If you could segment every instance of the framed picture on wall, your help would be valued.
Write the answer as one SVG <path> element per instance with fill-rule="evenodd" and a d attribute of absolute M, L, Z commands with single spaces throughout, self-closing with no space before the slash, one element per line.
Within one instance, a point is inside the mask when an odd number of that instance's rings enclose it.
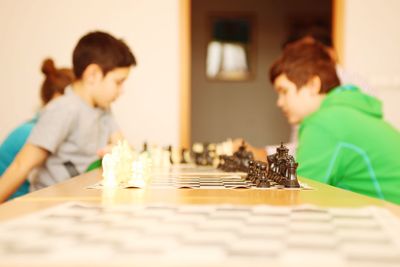
<path fill-rule="evenodd" d="M 209 15 L 207 24 L 209 35 L 207 40 L 206 59 L 206 76 L 209 80 L 220 81 L 246 81 L 255 77 L 255 61 L 256 57 L 255 44 L 255 16 L 251 14 L 223 13 L 216 13 Z"/>

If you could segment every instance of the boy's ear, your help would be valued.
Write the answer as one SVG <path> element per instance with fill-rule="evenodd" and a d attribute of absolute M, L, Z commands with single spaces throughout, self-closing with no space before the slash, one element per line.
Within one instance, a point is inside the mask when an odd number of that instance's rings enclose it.
<path fill-rule="evenodd" d="M 82 76 L 84 80 L 90 83 L 95 83 L 103 78 L 103 74 L 102 70 L 99 65 L 95 64 L 89 64 L 84 71 Z"/>
<path fill-rule="evenodd" d="M 321 90 L 322 84 L 320 77 L 316 75 L 317 76 L 313 76 L 307 83 L 307 86 L 309 90 L 310 90 L 313 95 L 317 95 L 319 94 Z"/>

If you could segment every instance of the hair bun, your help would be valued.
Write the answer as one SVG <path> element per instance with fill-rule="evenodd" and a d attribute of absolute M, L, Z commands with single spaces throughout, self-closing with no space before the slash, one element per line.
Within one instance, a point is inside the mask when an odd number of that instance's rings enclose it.
<path fill-rule="evenodd" d="M 44 60 L 42 65 L 42 69 L 41 69 L 44 74 L 47 75 L 51 74 L 56 72 L 56 70 L 54 62 L 52 59 L 49 58 Z"/>

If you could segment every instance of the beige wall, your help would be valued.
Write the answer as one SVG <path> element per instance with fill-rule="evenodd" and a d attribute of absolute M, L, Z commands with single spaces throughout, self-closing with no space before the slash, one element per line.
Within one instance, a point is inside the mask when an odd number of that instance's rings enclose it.
<path fill-rule="evenodd" d="M 145 140 L 163 145 L 179 143 L 179 59 L 179 0 L 68 0 L 0 0 L 0 7 L 0 78 L 1 82 L 0 95 L 0 140 L 4 138 L 9 131 L 23 121 L 32 117 L 39 105 L 39 88 L 43 77 L 39 70 L 43 57 L 52 57 L 60 66 L 70 66 L 72 50 L 79 38 L 88 31 L 100 29 L 104 30 L 124 39 L 133 50 L 138 60 L 138 66 L 132 72 L 125 85 L 124 95 L 115 103 L 113 109 L 117 119 L 129 141 L 134 144 L 139 145 Z"/>
<path fill-rule="evenodd" d="M 358 73 L 366 79 L 379 97 L 383 100 L 384 106 L 385 118 L 400 129 L 400 107 L 399 103 L 400 97 L 400 23 L 398 12 L 400 9 L 400 1 L 396 0 L 348 0 L 344 2 L 344 31 L 343 40 L 344 66 L 351 71 Z"/>
<path fill-rule="evenodd" d="M 287 22 L 289 18 L 302 15 L 306 17 L 318 14 L 329 19 L 331 10 L 330 1 L 314 0 L 234 0 L 194 0 L 192 7 L 192 141 L 217 142 L 229 137 L 243 137 L 251 143 L 258 146 L 289 141 L 289 126 L 281 112 L 276 106 L 276 94 L 273 90 L 268 77 L 269 68 L 273 61 L 279 56 L 282 43 L 286 37 Z M 206 45 L 208 36 L 206 26 L 208 13 L 222 12 L 250 12 L 256 16 L 257 32 L 255 40 L 257 53 L 256 70 L 256 78 L 250 81 L 242 82 L 212 82 L 207 80 L 205 74 Z"/>

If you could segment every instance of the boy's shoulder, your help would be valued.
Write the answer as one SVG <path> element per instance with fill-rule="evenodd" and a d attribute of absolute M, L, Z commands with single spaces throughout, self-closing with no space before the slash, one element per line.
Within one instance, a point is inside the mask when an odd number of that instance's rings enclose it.
<path fill-rule="evenodd" d="M 66 90 L 64 95 L 58 97 L 49 102 L 44 108 L 44 112 L 64 111 L 67 112 L 75 112 L 79 110 L 79 107 L 81 103 L 78 102 L 83 100 L 77 99 L 80 98 L 71 91 L 73 90 Z"/>
<path fill-rule="evenodd" d="M 311 123 L 319 123 L 328 124 L 334 123 L 349 115 L 349 111 L 347 108 L 339 106 L 330 106 L 332 107 L 325 108 L 321 108 L 316 111 L 304 119 L 304 123 L 308 124 Z"/>
<path fill-rule="evenodd" d="M 340 138 L 344 134 L 350 130 L 352 130 L 348 127 L 349 123 L 351 125 L 354 120 L 354 115 L 351 114 L 353 111 L 341 106 L 332 106 L 328 108 L 319 109 L 304 119 L 300 126 L 301 130 L 309 129 L 309 131 L 318 131 L 319 133 L 336 138 Z"/>

